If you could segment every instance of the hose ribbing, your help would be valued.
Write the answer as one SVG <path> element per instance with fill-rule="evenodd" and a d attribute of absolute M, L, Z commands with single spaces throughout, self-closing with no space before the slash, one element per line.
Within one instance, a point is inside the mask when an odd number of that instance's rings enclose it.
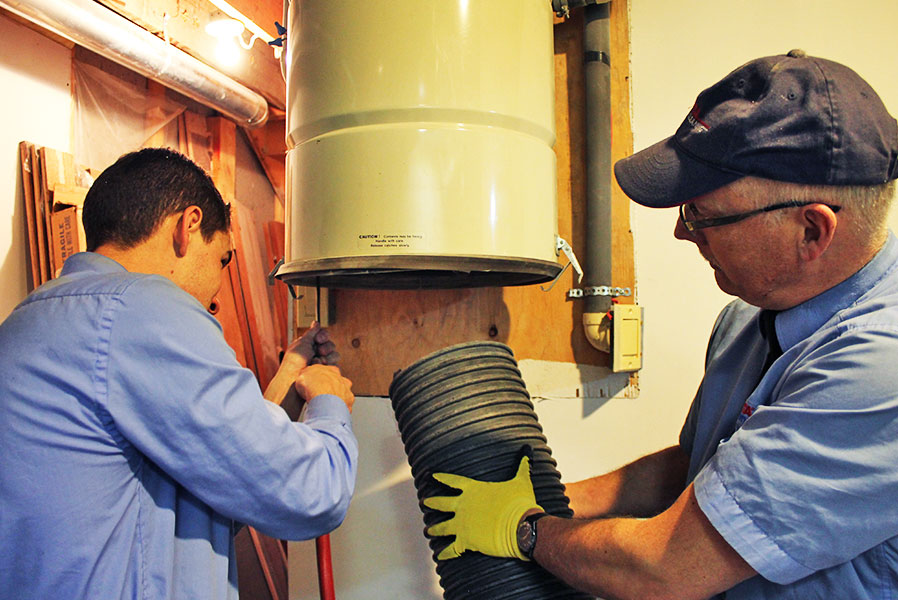
<path fill-rule="evenodd" d="M 449 472 L 485 481 L 502 481 L 514 477 L 524 445 L 532 449 L 531 476 L 537 501 L 549 514 L 566 517 L 572 516 L 560 477 L 510 347 L 497 342 L 473 342 L 448 347 L 423 358 L 396 374 L 390 388 L 392 404 L 412 473 L 426 528 L 445 519 L 446 515 L 421 505 L 424 498 L 453 493 L 430 477 L 433 472 Z M 457 559 L 441 561 L 435 558 L 450 540 L 446 538 L 429 539 L 445 599 L 526 600 L 564 598 L 585 599 L 589 596 L 573 590 L 534 563 L 486 556 L 468 551 Z"/>

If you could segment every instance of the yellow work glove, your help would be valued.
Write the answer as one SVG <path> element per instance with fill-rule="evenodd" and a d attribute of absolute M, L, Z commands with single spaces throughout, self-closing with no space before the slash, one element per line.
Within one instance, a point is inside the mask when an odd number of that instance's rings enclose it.
<path fill-rule="evenodd" d="M 423 501 L 425 506 L 439 511 L 456 513 L 451 519 L 428 527 L 427 534 L 433 536 L 455 536 L 455 540 L 437 555 L 439 561 L 458 557 L 466 550 L 477 551 L 490 556 L 529 560 L 518 548 L 516 533 L 517 526 L 524 513 L 533 508 L 543 510 L 536 501 L 530 476 L 530 459 L 525 455 L 521 460 L 517 473 L 513 479 L 502 482 L 483 482 L 462 476 L 445 473 L 437 473 L 433 475 L 436 480 L 452 488 L 463 491 L 460 496 L 438 496 L 427 498 Z"/>

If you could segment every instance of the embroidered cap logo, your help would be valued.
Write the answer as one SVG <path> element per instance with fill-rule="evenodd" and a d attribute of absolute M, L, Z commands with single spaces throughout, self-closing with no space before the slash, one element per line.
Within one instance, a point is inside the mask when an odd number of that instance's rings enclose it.
<path fill-rule="evenodd" d="M 698 130 L 702 132 L 706 132 L 709 130 L 709 126 L 700 119 L 700 109 L 697 103 L 696 103 L 691 110 L 687 117 L 688 122 L 693 128 Z"/>

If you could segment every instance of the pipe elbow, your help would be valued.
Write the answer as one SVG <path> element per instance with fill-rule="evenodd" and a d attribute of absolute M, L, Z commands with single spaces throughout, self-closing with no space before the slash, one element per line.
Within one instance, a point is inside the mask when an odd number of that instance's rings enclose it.
<path fill-rule="evenodd" d="M 607 312 L 600 313 L 592 312 L 585 312 L 582 318 L 582 322 L 585 336 L 590 345 L 598 350 L 609 354 L 611 350 L 611 319 Z"/>

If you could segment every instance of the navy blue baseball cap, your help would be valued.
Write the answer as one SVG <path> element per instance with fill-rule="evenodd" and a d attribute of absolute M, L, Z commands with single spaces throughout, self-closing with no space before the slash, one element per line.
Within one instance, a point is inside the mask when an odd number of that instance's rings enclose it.
<path fill-rule="evenodd" d="M 795 49 L 787 54 L 757 59 L 747 63 L 701 93 L 675 135 L 616 163 L 613 169 L 619 185 L 631 199 L 644 206 L 660 208 L 680 205 L 746 176 L 805 184 L 834 185 L 874 185 L 898 178 L 898 125 L 873 89 L 856 72 L 838 63 L 808 55 Z"/>

